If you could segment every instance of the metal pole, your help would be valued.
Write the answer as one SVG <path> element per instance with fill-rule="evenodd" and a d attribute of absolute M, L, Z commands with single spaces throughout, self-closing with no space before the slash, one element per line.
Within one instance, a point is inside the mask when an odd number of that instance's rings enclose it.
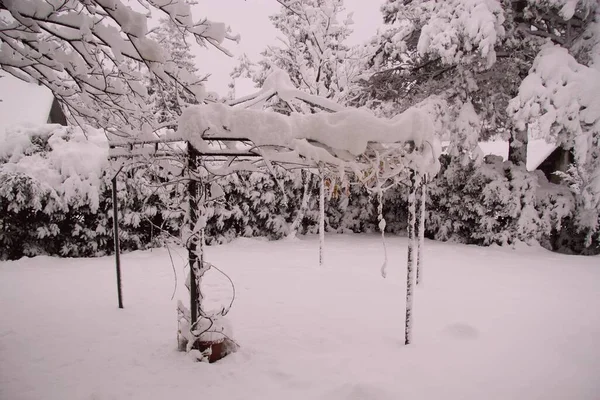
<path fill-rule="evenodd" d="M 324 183 L 325 177 L 324 172 L 322 167 L 320 165 L 319 172 L 320 187 L 319 200 L 319 265 L 322 266 L 324 262 L 324 253 L 325 231 L 325 213 L 324 209 L 325 205 L 325 181 Z"/>
<path fill-rule="evenodd" d="M 410 190 L 408 200 L 408 245 L 406 297 L 405 333 L 405 345 L 410 344 L 412 339 L 413 311 L 413 293 L 415 258 L 416 257 L 415 250 L 415 235 L 416 203 L 415 199 L 417 187 L 416 176 L 415 171 L 411 171 L 411 178 Z"/>
<path fill-rule="evenodd" d="M 117 191 L 117 177 L 121 169 L 115 174 L 115 175 L 112 179 L 112 190 L 113 212 L 113 225 L 114 247 L 116 266 L 117 283 L 118 299 L 118 306 L 121 310 L 125 307 L 123 305 L 122 294 L 121 273 L 120 262 L 120 254 L 119 231 L 118 214 Z"/>
<path fill-rule="evenodd" d="M 190 327 L 193 328 L 197 321 L 198 303 L 198 292 L 195 268 L 196 270 L 198 264 L 197 253 L 197 239 L 193 231 L 198 219 L 197 209 L 198 211 L 198 188 L 196 180 L 192 177 L 192 171 L 197 171 L 197 161 L 198 153 L 196 149 L 188 142 L 188 186 L 188 201 L 189 223 L 189 228 L 192 236 L 188 240 L 187 246 L 190 271 L 190 310 L 191 316 Z"/>
<path fill-rule="evenodd" d="M 424 237 L 425 229 L 425 213 L 427 189 L 427 183 L 426 176 L 423 176 L 420 182 L 418 201 L 419 201 L 419 209 L 417 212 L 417 250 L 416 285 L 418 285 L 422 282 L 423 270 Z"/>

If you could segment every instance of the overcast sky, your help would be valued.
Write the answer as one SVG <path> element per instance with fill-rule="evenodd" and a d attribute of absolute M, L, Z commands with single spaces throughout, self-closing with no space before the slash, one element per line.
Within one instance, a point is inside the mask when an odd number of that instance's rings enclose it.
<path fill-rule="evenodd" d="M 234 55 L 233 59 L 213 48 L 196 50 L 200 72 L 212 74 L 206 87 L 210 91 L 215 91 L 222 96 L 226 95 L 228 90 L 227 85 L 230 81 L 229 74 L 235 64 L 239 55 L 246 53 L 252 61 L 258 61 L 259 53 L 268 45 L 276 44 L 275 38 L 280 34 L 271 23 L 268 16 L 277 12 L 281 6 L 274 0 L 198 0 L 198 4 L 194 8 L 194 17 L 205 17 L 213 21 L 223 22 L 231 26 L 233 32 L 240 34 L 242 39 L 239 45 L 234 42 L 226 41 L 225 45 Z M 354 12 L 354 31 L 348 43 L 355 44 L 362 42 L 375 34 L 377 29 L 382 23 L 382 18 L 379 9 L 384 0 L 344 0 L 347 11 Z M 249 82 L 241 82 L 236 85 L 236 96 L 239 97 L 255 91 Z"/>

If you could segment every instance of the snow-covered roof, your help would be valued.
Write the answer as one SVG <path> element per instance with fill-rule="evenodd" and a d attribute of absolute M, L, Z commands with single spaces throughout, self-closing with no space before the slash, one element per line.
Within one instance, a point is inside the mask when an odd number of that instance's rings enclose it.
<path fill-rule="evenodd" d="M 527 170 L 530 171 L 536 170 L 543 161 L 557 148 L 556 144 L 550 143 L 543 139 L 529 139 L 527 147 Z M 508 159 L 509 145 L 507 141 L 497 140 L 495 141 L 479 142 L 479 148 L 484 156 L 489 155 L 495 155 L 503 157 L 504 161 Z"/>
<path fill-rule="evenodd" d="M 5 73 L 0 73 L 0 133 L 3 133 L 8 127 L 19 125 L 39 125 L 47 123 L 54 98 L 52 92 L 45 87 L 32 83 L 27 83 Z"/>

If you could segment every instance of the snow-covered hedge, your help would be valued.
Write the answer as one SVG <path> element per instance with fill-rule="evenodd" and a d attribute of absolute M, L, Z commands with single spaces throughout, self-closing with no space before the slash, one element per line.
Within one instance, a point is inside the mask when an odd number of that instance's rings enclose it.
<path fill-rule="evenodd" d="M 96 223 L 101 201 L 101 188 L 102 172 L 107 162 L 107 155 L 100 136 L 91 131 L 87 138 L 79 128 L 66 128 L 55 125 L 48 125 L 37 128 L 22 127 L 2 132 L 0 156 L 0 258 L 16 258 L 26 255 L 46 254 L 85 255 L 96 252 L 104 246 L 104 241 L 96 237 L 103 235 L 105 227 Z"/>
<path fill-rule="evenodd" d="M 111 210 L 112 204 L 110 180 L 112 176 L 108 163 L 106 138 L 102 132 L 89 129 L 84 133 L 80 128 L 46 125 L 39 127 L 20 127 L 0 133 L 0 141 L 3 145 L 0 150 L 0 259 L 11 259 L 42 254 L 68 256 L 92 256 L 110 253 L 113 247 Z M 171 232 L 177 233 L 181 224 L 172 220 L 182 219 L 180 214 L 166 215 L 165 199 L 159 197 L 145 181 L 146 177 L 136 172 L 120 174 L 118 197 L 122 211 L 121 226 L 121 245 L 124 250 L 141 249 L 160 242 L 165 238 L 159 236 L 160 231 L 156 229 L 156 239 L 151 222 L 157 226 L 166 225 Z"/>
<path fill-rule="evenodd" d="M 4 133 L 0 155 L 0 258 L 7 259 L 44 254 L 66 256 L 93 256 L 111 253 L 113 249 L 111 179 L 114 172 L 108 165 L 104 133 L 98 132 L 49 125 L 38 128 L 21 128 Z M 426 235 L 430 238 L 482 245 L 539 242 L 550 249 L 581 254 L 599 252 L 598 214 L 586 213 L 589 217 L 582 225 L 579 202 L 568 187 L 549 183 L 541 173 L 529 173 L 520 167 L 491 157 L 483 165 L 465 164 L 444 155 L 440 174 L 430 183 L 427 204 Z M 223 243 L 240 236 L 278 239 L 290 234 L 302 202 L 305 184 L 308 184 L 308 207 L 298 227 L 298 233 L 316 233 L 318 229 L 318 178 L 300 170 L 288 171 L 276 168 L 277 179 L 268 173 L 242 172 L 224 177 L 219 182 L 225 194 L 224 198 L 209 204 L 203 211 L 207 217 L 207 243 Z M 145 167 L 125 169 L 118 177 L 118 192 L 121 248 L 125 251 L 157 246 L 179 236 L 185 220 L 185 182 L 175 185 L 162 185 L 181 174 L 182 168 L 162 161 Z M 342 185 L 332 177 L 327 177 L 326 230 L 334 232 L 377 232 L 376 200 L 370 197 L 362 185 Z M 402 235 L 406 230 L 408 189 L 402 185 L 385 193 L 383 210 L 388 232 Z"/>
<path fill-rule="evenodd" d="M 487 162 L 477 166 L 472 161 L 465 165 L 446 156 L 443 170 L 430 186 L 429 212 L 426 226 L 431 235 L 438 240 L 453 240 L 466 243 L 484 245 L 497 244 L 501 245 L 514 243 L 518 241 L 539 241 L 546 230 L 540 223 L 536 206 L 537 177 L 521 168 L 495 157 L 489 157 Z"/>
<path fill-rule="evenodd" d="M 520 242 L 537 242 L 549 249 L 565 253 L 584 254 L 600 254 L 600 237 L 596 229 L 600 222 L 598 213 L 587 212 L 589 219 L 583 222 L 579 216 L 585 213 L 576 194 L 566 186 L 550 183 L 541 171 L 527 172 L 523 167 L 502 161 L 499 157 L 489 156 L 481 166 L 471 162 L 465 165 L 448 157 L 443 157 L 442 170 L 430 185 L 426 226 L 427 236 L 439 240 L 452 240 L 470 244 L 485 245 L 495 244 L 502 245 Z"/>

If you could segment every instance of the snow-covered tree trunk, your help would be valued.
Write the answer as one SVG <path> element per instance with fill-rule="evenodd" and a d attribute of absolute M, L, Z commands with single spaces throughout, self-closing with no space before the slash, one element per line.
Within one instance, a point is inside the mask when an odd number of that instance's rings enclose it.
<path fill-rule="evenodd" d="M 190 272 L 190 283 L 189 287 L 190 293 L 190 329 L 192 329 L 197 320 L 199 307 L 198 296 L 197 276 L 199 271 L 198 262 L 198 239 L 197 235 L 194 231 L 198 222 L 199 198 L 198 183 L 193 177 L 193 171 L 197 171 L 198 163 L 197 165 L 199 155 L 196 149 L 190 144 L 188 144 L 188 217 L 189 233 L 190 237 L 186 241 L 186 246 L 188 250 L 188 257 Z"/>
<path fill-rule="evenodd" d="M 323 266 L 324 260 L 325 231 L 325 176 L 322 168 L 320 168 L 320 172 L 319 176 L 320 180 L 319 201 L 319 259 L 319 265 Z"/>
<path fill-rule="evenodd" d="M 509 141 L 509 151 L 508 160 L 517 165 L 526 165 L 527 161 L 528 133 L 527 128 L 521 129 L 514 128 L 511 134 Z"/>
<path fill-rule="evenodd" d="M 408 199 L 408 246 L 407 269 L 406 305 L 405 328 L 405 344 L 407 345 L 411 343 L 412 339 L 412 326 L 413 298 L 415 266 L 415 236 L 416 214 L 416 200 L 417 176 L 415 172 L 411 172 L 411 180 L 410 191 Z"/>
<path fill-rule="evenodd" d="M 425 222 L 425 210 L 427 191 L 427 181 L 425 176 L 421 180 L 421 184 L 419 190 L 419 211 L 417 215 L 418 238 L 417 247 L 417 260 L 416 283 L 418 285 L 422 282 L 423 272 L 423 264 L 424 244 Z"/>

